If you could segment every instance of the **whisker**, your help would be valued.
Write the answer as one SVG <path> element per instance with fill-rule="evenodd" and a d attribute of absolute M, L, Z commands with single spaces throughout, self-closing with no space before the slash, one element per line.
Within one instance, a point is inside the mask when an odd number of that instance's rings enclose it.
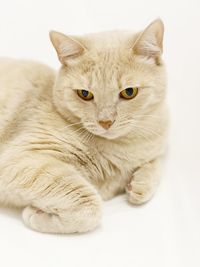
<path fill-rule="evenodd" d="M 62 130 L 61 131 L 70 127 L 77 125 L 82 124 L 82 122 L 78 122 L 76 123 L 72 123 L 74 124 L 67 125 L 60 129 L 58 130 Z"/>

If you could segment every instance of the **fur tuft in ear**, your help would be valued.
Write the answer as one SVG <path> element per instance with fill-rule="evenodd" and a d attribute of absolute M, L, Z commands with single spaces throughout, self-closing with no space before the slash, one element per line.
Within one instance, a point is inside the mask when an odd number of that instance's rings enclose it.
<path fill-rule="evenodd" d="M 134 44 L 132 48 L 135 54 L 136 54 L 149 57 L 159 58 L 161 55 L 163 51 L 163 44 L 164 27 L 163 22 L 159 19 L 158 19 L 154 21 L 141 33 L 140 33 Z"/>
<path fill-rule="evenodd" d="M 50 39 L 57 53 L 59 59 L 62 64 L 68 63 L 67 62 L 67 60 L 71 58 L 73 58 L 82 54 L 85 49 L 84 46 L 77 41 L 70 37 L 58 32 L 52 31 L 48 34 L 50 35 Z"/>

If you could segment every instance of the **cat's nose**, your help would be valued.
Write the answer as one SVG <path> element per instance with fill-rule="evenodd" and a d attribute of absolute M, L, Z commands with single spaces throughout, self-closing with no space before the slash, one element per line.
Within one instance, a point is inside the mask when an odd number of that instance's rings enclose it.
<path fill-rule="evenodd" d="M 98 121 L 101 126 L 105 129 L 109 129 L 114 122 L 115 121 L 107 120 L 100 120 Z"/>

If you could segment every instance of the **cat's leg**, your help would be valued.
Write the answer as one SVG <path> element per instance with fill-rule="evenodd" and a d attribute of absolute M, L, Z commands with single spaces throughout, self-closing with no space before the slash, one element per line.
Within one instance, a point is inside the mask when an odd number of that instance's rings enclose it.
<path fill-rule="evenodd" d="M 160 160 L 161 159 L 157 158 L 137 168 L 137 169 L 134 173 L 132 178 L 130 182 L 126 187 L 126 191 L 128 196 L 129 203 L 130 202 L 134 204 L 141 204 L 147 202 L 153 195 L 159 183 L 161 172 Z"/>
<path fill-rule="evenodd" d="M 85 232 L 93 229 L 99 224 L 101 216 L 101 199 L 91 184 L 71 165 L 47 156 L 33 156 L 27 155 L 26 158 L 21 158 L 19 162 L 15 161 L 10 163 L 9 166 L 5 166 L 3 175 L 9 175 L 7 187 L 6 188 L 12 196 L 13 200 L 20 197 L 21 201 L 25 203 L 26 206 L 23 211 L 23 219 L 25 224 L 29 227 L 40 232 L 59 233 L 64 233 Z"/>

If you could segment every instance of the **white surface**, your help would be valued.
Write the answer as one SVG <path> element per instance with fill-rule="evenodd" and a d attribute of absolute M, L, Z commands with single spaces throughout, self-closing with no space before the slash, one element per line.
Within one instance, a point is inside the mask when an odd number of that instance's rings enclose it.
<path fill-rule="evenodd" d="M 92 233 L 81 235 L 61 236 L 40 234 L 27 229 L 22 223 L 19 212 L 0 208 L 0 266 L 5 267 L 18 266 L 23 267 L 28 266 L 57 267 L 68 266 L 72 267 L 87 266 L 104 267 L 108 266 L 141 267 L 200 267 L 200 173 L 199 169 L 200 157 L 200 121 L 199 117 L 200 111 L 199 99 L 200 95 L 199 77 L 200 51 L 200 41 L 199 32 L 200 18 L 199 14 L 200 4 L 198 0 L 179 1 L 143 0 L 136 1 L 130 0 L 109 0 L 94 1 L 90 0 L 56 1 L 22 1 L 0 0 L 0 55 L 5 56 L 23 58 L 30 58 L 42 61 L 56 68 L 59 66 L 55 53 L 48 39 L 48 30 L 53 29 L 73 34 L 111 29 L 129 29 L 138 30 L 146 26 L 150 21 L 159 16 L 164 20 L 166 28 L 164 57 L 168 66 L 169 84 L 169 94 L 168 100 L 171 110 L 172 125 L 169 155 L 166 168 L 161 185 L 154 199 L 144 206 L 134 207 L 127 204 L 123 195 L 104 204 L 104 216 L 101 227 Z"/>

